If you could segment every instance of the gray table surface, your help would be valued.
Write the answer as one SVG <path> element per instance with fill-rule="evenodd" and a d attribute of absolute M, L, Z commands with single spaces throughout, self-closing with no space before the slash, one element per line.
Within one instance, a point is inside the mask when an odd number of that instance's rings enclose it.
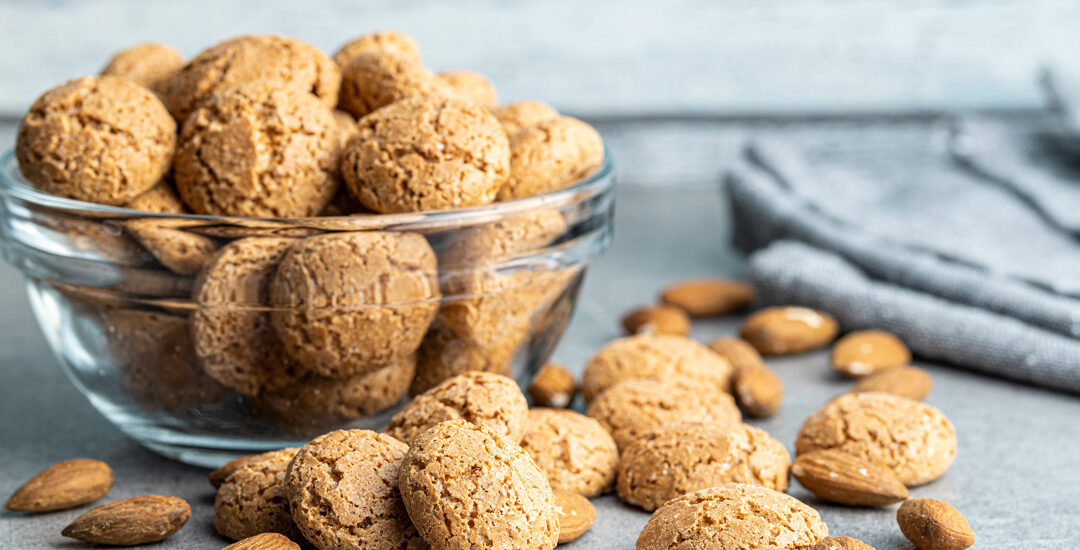
<path fill-rule="evenodd" d="M 615 241 L 609 252 L 591 268 L 575 318 L 554 358 L 578 371 L 592 352 L 618 334 L 617 319 L 626 309 L 652 301 L 662 285 L 687 277 L 715 275 L 741 276 L 742 258 L 727 245 L 729 231 L 725 207 L 715 187 L 716 175 L 746 131 L 786 136 L 823 155 L 846 155 L 855 163 L 872 163 L 883 154 L 909 156 L 912 164 L 938 148 L 939 123 L 918 118 L 914 121 L 758 123 L 608 122 L 600 126 L 621 165 Z M 1074 510 L 1080 491 L 1080 399 L 936 365 L 919 363 L 933 374 L 936 386 L 928 401 L 944 410 L 957 428 L 960 446 L 955 464 L 942 479 L 912 491 L 915 497 L 933 497 L 951 502 L 970 519 L 980 548 L 1075 548 L 1080 540 L 1080 517 Z M 155 493 L 182 496 L 193 505 L 193 518 L 180 532 L 157 548 L 217 548 L 227 544 L 212 528 L 213 491 L 205 479 L 206 471 L 167 460 L 141 448 L 104 420 L 63 376 L 31 317 L 18 272 L 0 264 L 0 364 L 4 370 L 0 393 L 0 495 L 4 496 L 44 466 L 63 459 L 81 456 L 103 459 L 114 467 L 117 481 L 108 499 Z M 768 431 L 791 448 L 801 421 L 830 397 L 849 389 L 852 383 L 830 375 L 825 351 L 770 361 L 787 386 L 786 402 L 777 417 L 752 423 Z M 910 548 L 896 527 L 893 508 L 866 510 L 822 504 L 794 482 L 790 493 L 817 508 L 833 534 L 854 536 L 881 548 Z M 31 517 L 0 511 L 0 547 L 29 549 L 82 546 L 59 536 L 60 529 L 87 507 Z M 591 532 L 566 547 L 580 549 L 631 548 L 649 514 L 621 505 L 612 495 L 594 500 L 599 517 Z M 738 317 L 695 323 L 693 336 L 705 340 L 736 331 Z M 10 146 L 12 126 L 0 126 L 0 147 Z"/>

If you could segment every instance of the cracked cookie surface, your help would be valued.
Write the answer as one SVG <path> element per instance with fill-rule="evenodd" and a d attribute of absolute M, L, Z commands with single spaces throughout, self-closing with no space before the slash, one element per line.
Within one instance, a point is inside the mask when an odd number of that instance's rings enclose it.
<path fill-rule="evenodd" d="M 567 409 L 535 408 L 529 410 L 521 445 L 546 475 L 553 490 L 577 493 L 587 497 L 594 497 L 606 493 L 614 484 L 619 456 L 618 448 L 609 433 L 594 419 Z"/>
<path fill-rule="evenodd" d="M 418 64 L 422 61 L 419 46 L 413 38 L 406 34 L 394 31 L 380 31 L 358 37 L 341 46 L 333 56 L 334 60 L 342 70 L 357 56 L 362 53 L 374 51 L 388 52 Z"/>
<path fill-rule="evenodd" d="M 471 71 L 450 71 L 437 74 L 438 78 L 449 87 L 454 95 L 459 98 L 476 104 L 487 109 L 494 109 L 498 103 L 497 93 L 493 85 L 484 75 Z"/>
<path fill-rule="evenodd" d="M 532 126 L 545 121 L 557 118 L 559 114 L 556 109 L 544 102 L 533 100 L 523 100 L 500 106 L 492 111 L 509 136 L 524 128 Z"/>
<path fill-rule="evenodd" d="M 447 84 L 440 80 L 437 75 L 414 60 L 386 51 L 369 51 L 357 53 L 342 70 L 342 80 L 339 106 L 359 119 L 381 108 L 405 99 L 432 97 L 453 97 L 454 93 Z"/>
<path fill-rule="evenodd" d="M 283 485 L 287 466 L 297 452 L 297 448 L 287 448 L 256 455 L 227 477 L 218 489 L 214 505 L 214 525 L 218 533 L 235 540 L 239 540 L 262 533 L 272 532 L 282 534 L 297 542 L 305 540 L 292 521 Z"/>
<path fill-rule="evenodd" d="M 165 93 L 170 81 L 185 64 L 184 60 L 180 53 L 170 46 L 158 43 L 144 43 L 117 52 L 110 60 L 101 72 L 101 76 L 114 76 L 127 79 L 161 96 Z"/>
<path fill-rule="evenodd" d="M 524 432 L 528 406 L 524 395 L 514 381 L 508 377 L 486 372 L 468 372 L 448 379 L 415 398 L 392 418 L 385 432 L 389 435 L 410 444 L 428 429 L 444 421 L 460 419 L 479 425 L 486 426 L 496 433 L 507 437 L 516 442 L 520 440 Z"/>
<path fill-rule="evenodd" d="M 585 368 L 582 380 L 582 393 L 588 403 L 606 389 L 619 382 L 632 379 L 665 379 L 675 376 L 682 376 L 729 392 L 734 369 L 730 362 L 705 346 L 689 338 L 675 335 L 651 334 L 641 334 L 612 340 L 591 358 Z"/>
<path fill-rule="evenodd" d="M 559 116 L 524 128 L 514 133 L 509 140 L 510 154 L 509 173 L 506 182 L 498 192 L 498 200 L 502 201 L 550 192 L 570 185 L 592 174 L 602 166 L 604 159 L 604 146 L 600 134 L 588 124 L 571 117 Z"/>

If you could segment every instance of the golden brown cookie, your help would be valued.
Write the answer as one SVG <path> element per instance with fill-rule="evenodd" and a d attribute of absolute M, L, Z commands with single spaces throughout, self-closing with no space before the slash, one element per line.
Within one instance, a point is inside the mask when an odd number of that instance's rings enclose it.
<path fill-rule="evenodd" d="M 462 338 L 437 316 L 418 349 L 417 374 L 410 387 L 409 393 L 414 396 L 421 394 L 450 378 L 468 372 L 486 372 L 507 376 L 511 375 L 511 361 L 518 347 L 528 335 L 520 324 L 508 328 L 505 337 L 493 342 L 485 343 L 477 343 Z"/>
<path fill-rule="evenodd" d="M 555 490 L 554 495 L 559 518 L 559 532 L 558 543 L 563 544 L 571 542 L 586 533 L 595 521 L 596 515 L 595 509 L 589 500 L 580 494 L 573 492 Z"/>
<path fill-rule="evenodd" d="M 361 36 L 345 44 L 334 54 L 333 59 L 342 70 L 359 54 L 374 51 L 380 51 L 394 54 L 418 64 L 422 62 L 419 46 L 413 38 L 403 33 L 394 31 L 380 31 Z"/>
<path fill-rule="evenodd" d="M 299 545 L 283 535 L 276 533 L 263 533 L 249 537 L 224 547 L 222 550 L 301 550 Z"/>
<path fill-rule="evenodd" d="M 875 550 L 875 548 L 851 537 L 843 536 L 839 537 L 828 537 L 821 540 L 813 546 L 812 550 Z"/>
<path fill-rule="evenodd" d="M 299 449 L 286 448 L 257 455 L 229 475 L 218 489 L 214 505 L 214 525 L 218 533 L 234 540 L 239 540 L 262 533 L 271 532 L 283 534 L 294 540 L 302 541 L 303 537 L 294 524 L 289 511 L 289 504 L 285 494 L 284 482 L 286 469 Z"/>
<path fill-rule="evenodd" d="M 837 340 L 832 351 L 832 366 L 837 372 L 854 378 L 868 375 L 888 369 L 908 364 L 911 360 L 911 353 L 903 342 L 893 334 L 878 330 L 865 330 L 850 333 Z"/>
<path fill-rule="evenodd" d="M 318 437 L 300 449 L 287 471 L 284 485 L 294 523 L 308 540 L 322 550 L 357 548 L 376 550 L 405 549 L 422 550 L 423 544 L 403 505 L 397 482 L 403 459 L 409 449 L 407 445 L 388 436 L 365 430 L 337 430 Z"/>
<path fill-rule="evenodd" d="M 129 209 L 147 212 L 169 214 L 180 214 L 189 212 L 177 194 L 173 185 L 168 179 L 163 179 L 148 190 L 139 195 L 124 206 Z"/>
<path fill-rule="evenodd" d="M 248 238 L 231 242 L 218 251 L 207 263 L 197 279 L 193 299 L 200 306 L 193 316 L 193 333 L 196 352 L 206 372 L 220 382 L 247 395 L 257 395 L 260 391 L 286 388 L 306 374 L 306 369 L 290 358 L 274 332 L 269 313 L 264 310 L 269 303 L 270 281 L 286 252 L 296 241 L 292 239 L 272 238 Z"/>
<path fill-rule="evenodd" d="M 413 212 L 457 208 L 487 204 L 493 201 L 508 172 L 509 148 L 505 135 L 495 118 L 483 108 L 458 100 L 421 98 L 401 100 L 358 121 L 359 134 L 349 141 L 342 154 L 341 173 L 348 187 L 366 207 L 381 213 Z"/>
<path fill-rule="evenodd" d="M 476 104 L 490 110 L 496 108 L 498 101 L 496 90 L 490 81 L 482 74 L 465 70 L 439 73 L 438 78 L 449 87 L 454 95 L 459 98 Z"/>
<path fill-rule="evenodd" d="M 726 391 L 730 390 L 733 368 L 727 360 L 696 341 L 682 336 L 659 334 L 641 334 L 613 340 L 595 354 L 586 365 L 582 380 L 582 393 L 588 403 L 606 389 L 619 382 L 632 379 L 666 379 L 673 376 L 680 376 L 692 379 L 698 383 Z"/>
<path fill-rule="evenodd" d="M 254 399 L 254 405 L 259 414 L 285 427 L 300 430 L 316 429 L 369 416 L 390 408 L 404 397 L 415 372 L 415 357 L 410 355 L 393 360 L 390 364 L 372 372 L 343 379 L 328 379 L 312 375 L 278 390 L 265 392 Z"/>
<path fill-rule="evenodd" d="M 619 453 L 614 441 L 602 425 L 594 419 L 567 409 L 534 408 L 529 410 L 521 444 L 545 474 L 553 490 L 575 492 L 590 498 L 609 492 L 614 484 Z"/>
<path fill-rule="evenodd" d="M 887 369 L 867 376 L 859 381 L 854 388 L 854 392 L 879 392 L 888 393 L 920 401 L 925 399 L 931 392 L 933 388 L 933 381 L 930 375 L 924 370 L 914 367 L 901 366 Z"/>
<path fill-rule="evenodd" d="M 58 213 L 39 216 L 34 220 L 43 228 L 50 231 L 42 231 L 48 238 L 60 241 L 69 249 L 69 254 L 120 266 L 135 267 L 152 266 L 154 262 L 153 256 L 133 239 L 130 233 L 125 232 L 121 223 L 111 220 L 103 220 L 89 219 Z M 129 279 L 125 281 L 137 286 L 148 281 L 133 281 Z"/>
<path fill-rule="evenodd" d="M 353 116 L 346 111 L 335 109 L 333 114 L 338 133 L 339 145 L 343 148 L 349 140 L 360 131 Z"/>
<path fill-rule="evenodd" d="M 417 529 L 433 550 L 468 548 L 521 548 L 550 549 L 556 545 L 559 535 L 559 524 L 554 495 L 544 475 L 524 450 L 511 439 L 487 427 L 460 420 L 453 420 L 436 425 L 415 440 L 405 457 L 400 472 L 399 485 L 405 506 Z"/>
<path fill-rule="evenodd" d="M 100 74 L 104 76 L 114 76 L 127 79 L 150 90 L 160 96 L 164 94 L 169 84 L 170 80 L 185 64 L 184 60 L 180 53 L 173 48 L 163 44 L 151 42 L 137 45 L 118 52 L 112 57 Z"/>
<path fill-rule="evenodd" d="M 668 501 L 653 514 L 637 540 L 637 550 L 672 550 L 688 548 L 706 548 L 718 550 L 749 550 L 753 549 L 808 550 L 817 542 L 828 535 L 827 527 L 815 510 L 792 497 L 760 486 L 739 484 L 728 484 L 697 491 Z"/>
<path fill-rule="evenodd" d="M 509 174 L 505 183 L 498 192 L 498 200 L 502 201 L 541 194 L 556 190 L 577 182 L 597 171 L 604 163 L 604 146 L 600 134 L 588 124 L 570 117 L 560 116 L 522 129 L 510 137 L 510 163 Z"/>
<path fill-rule="evenodd" d="M 200 367 L 193 350 L 190 325 L 187 318 L 155 311 L 130 309 L 113 309 L 102 312 L 103 328 L 124 383 L 142 406 L 152 410 L 194 408 L 220 402 L 226 397 L 227 389 L 206 375 Z"/>
<path fill-rule="evenodd" d="M 388 435 L 409 444 L 431 427 L 446 420 L 461 419 L 488 427 L 494 431 L 515 441 L 520 441 L 524 432 L 528 408 L 526 399 L 515 382 L 508 377 L 484 372 L 468 372 L 449 379 L 416 397 L 393 417 L 385 431 Z"/>
<path fill-rule="evenodd" d="M 16 140 L 15 152 L 22 175 L 39 190 L 63 197 L 109 205 L 123 205 L 154 186 L 169 170 L 176 144 L 176 125 L 159 99 L 150 91 L 126 79 L 108 76 L 74 79 L 48 91 L 37 99 L 22 120 Z"/>
<path fill-rule="evenodd" d="M 252 454 L 250 455 L 244 455 L 234 458 L 208 474 L 208 482 L 216 489 L 233 473 L 249 462 L 259 457 L 259 454 Z"/>
<path fill-rule="evenodd" d="M 336 166 L 339 151 L 338 128 L 331 111 L 305 91 L 264 88 L 260 86 L 228 90 L 209 99 L 187 119 L 182 130 L 174 168 L 177 188 L 184 202 L 197 214 L 266 217 L 303 217 L 316 215 L 327 205 L 339 187 Z"/>
<path fill-rule="evenodd" d="M 751 315 L 745 322 L 741 330 L 740 337 L 752 345 L 763 355 L 785 355 L 806 352 L 826 346 L 835 338 L 839 330 L 838 322 L 831 316 L 823 312 L 804 307 L 792 306 L 780 306 L 763 309 Z"/>
<path fill-rule="evenodd" d="M 587 415 L 597 419 L 610 433 L 621 451 L 637 438 L 649 431 L 668 424 L 691 422 L 739 423 L 741 415 L 730 395 L 715 387 L 690 379 L 673 377 L 665 380 L 647 379 L 637 379 L 625 380 L 610 387 L 589 404 Z"/>
<path fill-rule="evenodd" d="M 331 108 L 337 104 L 341 75 L 337 65 L 315 47 L 293 38 L 273 35 L 248 35 L 230 39 L 204 50 L 181 69 L 171 81 L 166 94 L 166 103 L 177 120 L 182 122 L 205 101 L 230 89 L 256 84 L 277 90 L 290 90 L 312 94 L 326 107 Z"/>
<path fill-rule="evenodd" d="M 333 378 L 349 377 L 374 371 L 393 358 L 407 356 L 416 350 L 437 309 L 436 256 L 427 242 L 420 234 L 387 232 L 328 233 L 301 240 L 290 249 L 281 262 L 270 286 L 270 302 L 276 309 L 272 314 L 275 329 L 290 356 L 318 375 Z"/>
<path fill-rule="evenodd" d="M 181 275 L 194 275 L 198 273 L 213 254 L 219 248 L 219 244 L 214 240 L 199 234 L 188 231 L 187 227 L 201 223 L 193 220 L 162 218 L 139 218 L 123 221 L 124 228 L 163 265 L 171 271 Z"/>
<path fill-rule="evenodd" d="M 384 51 L 367 51 L 357 54 L 342 70 L 342 80 L 339 107 L 359 119 L 383 107 L 408 98 L 454 97 L 454 92 L 437 75 L 414 60 Z"/>
<path fill-rule="evenodd" d="M 621 500 L 649 511 L 676 497 L 702 489 L 729 483 L 745 483 L 783 492 L 787 489 L 790 457 L 784 445 L 762 430 L 745 424 L 687 423 L 662 426 L 644 434 L 623 449 L 618 466 L 618 493 Z"/>
<path fill-rule="evenodd" d="M 796 455 L 819 449 L 839 449 L 878 465 L 891 468 L 905 485 L 910 486 L 925 484 L 943 475 L 955 458 L 957 441 L 954 427 L 941 411 L 931 406 L 906 398 L 884 393 L 850 393 L 839 396 L 811 415 L 802 425 L 795 443 Z"/>
<path fill-rule="evenodd" d="M 544 102 L 532 100 L 525 100 L 503 105 L 492 111 L 509 136 L 524 128 L 536 125 L 542 122 L 556 118 L 560 115 L 554 108 Z"/>

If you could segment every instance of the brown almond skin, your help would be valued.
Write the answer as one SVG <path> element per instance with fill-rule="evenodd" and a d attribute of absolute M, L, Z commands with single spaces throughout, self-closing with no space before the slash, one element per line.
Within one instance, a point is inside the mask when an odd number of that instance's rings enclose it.
<path fill-rule="evenodd" d="M 791 473 L 803 486 L 818 497 L 831 502 L 855 506 L 883 506 L 902 501 L 909 496 L 908 490 L 891 470 L 875 465 L 860 458 L 834 449 L 809 452 L 798 456 L 791 467 Z"/>
<path fill-rule="evenodd" d="M 875 548 L 857 539 L 845 536 L 839 537 L 828 537 L 817 542 L 811 550 L 875 550 Z"/>
<path fill-rule="evenodd" d="M 277 533 L 264 533 L 246 538 L 225 547 L 221 550 L 300 550 L 300 546 L 284 535 Z"/>
<path fill-rule="evenodd" d="M 933 380 L 927 372 L 919 368 L 905 366 L 891 368 L 872 374 L 860 380 L 856 385 L 854 391 L 859 392 L 878 392 L 889 393 L 921 401 L 925 399 L 931 392 L 933 387 Z"/>
<path fill-rule="evenodd" d="M 596 515 L 595 508 L 588 499 L 578 493 L 563 491 L 554 491 L 555 501 L 559 518 L 559 531 L 558 544 L 564 544 L 577 539 L 590 529 L 594 522 Z"/>
<path fill-rule="evenodd" d="M 762 356 L 754 347 L 744 340 L 738 338 L 722 337 L 710 342 L 708 346 L 711 350 L 727 359 L 732 365 L 737 370 L 760 367 L 765 366 Z"/>
<path fill-rule="evenodd" d="M 902 532 L 919 550 L 961 550 L 974 545 L 974 534 L 967 520 L 951 504 L 932 499 L 912 499 L 903 503 L 897 512 L 897 521 Z"/>
<path fill-rule="evenodd" d="M 687 280 L 668 287 L 662 291 L 660 298 L 664 304 L 682 309 L 692 317 L 706 317 L 719 316 L 749 307 L 755 298 L 755 293 L 753 287 L 743 282 L 719 278 Z"/>
<path fill-rule="evenodd" d="M 832 351 L 832 366 L 837 372 L 852 378 L 857 378 L 909 363 L 912 357 L 910 351 L 900 339 L 891 333 L 879 330 L 864 330 L 850 333 L 837 340 Z"/>
<path fill-rule="evenodd" d="M 177 497 L 153 495 L 128 498 L 97 506 L 77 518 L 61 532 L 63 536 L 91 543 L 124 546 L 140 545 L 163 540 L 177 532 L 190 518 L 191 509 L 187 502 Z"/>
<path fill-rule="evenodd" d="M 576 384 L 573 376 L 568 370 L 561 366 L 553 363 L 548 363 L 537 373 L 527 391 L 535 406 L 557 408 L 566 408 L 572 403 L 576 390 Z"/>
<path fill-rule="evenodd" d="M 626 314 L 622 320 L 622 326 L 626 332 L 631 335 L 640 333 L 671 334 L 685 336 L 689 333 L 691 326 L 689 317 L 682 309 L 671 306 L 648 306 L 635 309 Z"/>
<path fill-rule="evenodd" d="M 803 353 L 821 348 L 832 342 L 839 330 L 839 326 L 835 318 L 821 311 L 799 306 L 778 306 L 763 309 L 754 313 L 747 318 L 740 332 L 740 337 L 752 345 L 763 355 L 773 356 Z"/>
<path fill-rule="evenodd" d="M 784 390 L 782 381 L 773 371 L 764 366 L 738 369 L 733 378 L 733 392 L 737 402 L 747 415 L 757 418 L 764 418 L 774 415 L 779 409 L 782 403 Z"/>
<path fill-rule="evenodd" d="M 231 460 L 219 468 L 211 472 L 208 476 L 209 482 L 215 489 L 220 487 L 227 477 L 260 455 L 256 454 L 241 456 Z"/>
<path fill-rule="evenodd" d="M 111 488 L 114 479 L 112 469 L 105 463 L 94 459 L 78 458 L 60 462 L 49 467 L 36 475 L 16 490 L 6 503 L 5 508 L 15 512 L 38 513 L 68 509 L 92 502 L 105 496 Z"/>

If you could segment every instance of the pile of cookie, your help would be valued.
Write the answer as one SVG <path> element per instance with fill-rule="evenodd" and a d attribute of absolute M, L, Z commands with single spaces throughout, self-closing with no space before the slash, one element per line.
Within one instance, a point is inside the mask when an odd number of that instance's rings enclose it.
<path fill-rule="evenodd" d="M 119 277 L 99 285 L 55 281 L 52 286 L 98 322 L 127 390 L 143 408 L 173 410 L 207 408 L 238 394 L 254 416 L 302 432 L 372 415 L 467 369 L 509 374 L 512 357 L 531 335 L 544 332 L 536 317 L 558 302 L 579 272 L 579 268 L 499 271 L 502 263 L 547 246 L 569 232 L 568 221 L 559 210 L 528 211 L 436 235 L 383 230 L 375 220 L 365 232 L 309 217 L 361 218 L 478 206 L 550 192 L 571 185 L 599 169 L 605 159 L 602 139 L 592 127 L 535 100 L 499 105 L 492 83 L 476 72 L 435 73 L 423 66 L 416 41 L 402 33 L 380 32 L 352 39 L 330 58 L 303 41 L 281 36 L 251 35 L 228 39 L 187 60 L 162 44 L 145 44 L 117 53 L 100 74 L 69 81 L 39 96 L 21 123 L 15 150 L 22 174 L 36 189 L 63 197 L 165 215 L 194 214 L 231 217 L 223 219 L 43 212 L 37 221 L 60 236 L 69 248 L 106 262 Z"/>

